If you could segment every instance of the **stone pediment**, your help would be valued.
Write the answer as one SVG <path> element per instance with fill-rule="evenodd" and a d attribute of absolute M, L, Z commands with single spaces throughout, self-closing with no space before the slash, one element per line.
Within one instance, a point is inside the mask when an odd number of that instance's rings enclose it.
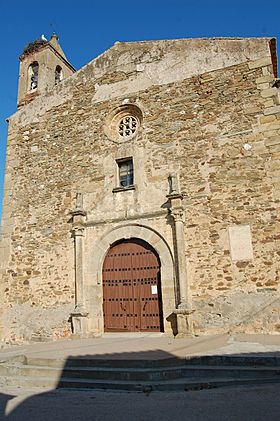
<path fill-rule="evenodd" d="M 96 101 L 105 100 L 120 95 L 146 89 L 152 86 L 161 85 L 177 82 L 190 77 L 241 63 L 275 55 L 275 40 L 271 38 L 201 38 L 196 39 L 186 39 L 155 41 L 129 42 L 118 42 L 111 48 L 92 61 L 79 72 L 91 73 L 92 77 L 96 79 L 96 92 L 95 97 Z"/>

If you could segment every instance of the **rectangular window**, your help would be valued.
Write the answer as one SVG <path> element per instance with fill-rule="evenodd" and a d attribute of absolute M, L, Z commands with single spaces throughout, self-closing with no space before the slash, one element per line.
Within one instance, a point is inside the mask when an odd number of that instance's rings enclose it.
<path fill-rule="evenodd" d="M 133 162 L 132 158 L 118 161 L 117 162 L 119 170 L 119 185 L 124 188 L 126 187 L 133 186 L 134 182 L 133 166 Z"/>

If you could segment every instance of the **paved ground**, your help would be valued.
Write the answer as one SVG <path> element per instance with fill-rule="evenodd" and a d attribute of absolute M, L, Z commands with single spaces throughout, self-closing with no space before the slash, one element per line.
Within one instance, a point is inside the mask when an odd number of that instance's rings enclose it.
<path fill-rule="evenodd" d="M 247 335 L 243 334 L 231 335 L 220 335 L 193 337 L 189 337 L 181 339 L 176 339 L 160 334 L 149 333 L 145 334 L 106 334 L 102 337 L 79 340 L 62 340 L 50 343 L 38 343 L 25 346 L 16 346 L 0 350 L 0 360 L 10 356 L 23 354 L 31 357 L 54 358 L 66 358 L 70 356 L 94 356 L 95 358 L 126 359 L 158 359 L 172 357 L 185 357 L 189 355 L 209 355 L 259 353 L 266 353 L 267 355 L 280 352 L 280 335 Z"/>
<path fill-rule="evenodd" d="M 197 391 L 179 392 L 153 392 L 147 395 L 143 393 L 57 390 L 29 390 L 7 386 L 0 388 L 0 420 L 17 421 L 31 421 L 35 420 L 46 421 L 83 421 L 88 420 L 101 421 L 148 421 L 152 420 L 169 421 L 205 421 L 229 421 L 233 420 L 248 421 L 280 421 L 280 384 L 274 385 L 232 387 Z M 23 355 L 35 357 L 65 359 L 70 356 L 93 356 L 96 358 L 135 359 L 158 359 L 176 356 L 237 354 L 262 355 L 280 355 L 280 335 L 224 335 L 179 339 L 153 334 L 138 335 L 134 334 L 109 334 L 101 338 L 78 340 L 68 340 L 2 349 L 0 353 L 0 361 L 5 360 L 8 356 Z"/>
<path fill-rule="evenodd" d="M 142 393 L 131 393 L 125 392 L 121 393 L 86 391 L 69 391 L 58 390 L 34 395 L 34 391 L 29 393 L 10 390 L 0 396 L 0 403 L 2 410 L 0 420 L 15 421 L 131 421 L 233 421 L 279 421 L 280 417 L 280 385 L 268 385 L 255 387 L 241 387 L 184 392 L 165 393 L 161 392 L 152 392 L 149 396 Z M 16 397 L 11 397 L 7 393 Z"/>

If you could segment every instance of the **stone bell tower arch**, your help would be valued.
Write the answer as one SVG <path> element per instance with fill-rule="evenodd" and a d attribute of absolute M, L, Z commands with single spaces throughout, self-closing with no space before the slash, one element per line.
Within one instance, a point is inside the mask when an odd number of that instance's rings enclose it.
<path fill-rule="evenodd" d="M 18 99 L 17 104 L 19 108 L 32 101 L 38 96 L 47 92 L 54 88 L 54 86 L 60 82 L 65 78 L 73 74 L 76 71 L 68 61 L 62 49 L 59 44 L 57 35 L 54 32 L 49 42 L 43 35 L 41 38 L 30 43 L 26 46 L 20 58 L 20 65 L 18 91 Z"/>

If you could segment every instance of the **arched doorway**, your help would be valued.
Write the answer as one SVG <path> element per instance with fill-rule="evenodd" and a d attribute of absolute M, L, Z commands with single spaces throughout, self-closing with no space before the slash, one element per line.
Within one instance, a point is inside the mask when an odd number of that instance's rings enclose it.
<path fill-rule="evenodd" d="M 104 331 L 126 331 L 130 332 L 145 331 L 151 331 L 158 332 L 163 331 L 162 303 L 160 277 L 160 261 L 154 249 L 147 243 L 138 239 L 130 239 L 121 241 L 111 246 L 105 258 L 103 266 L 103 297 Z"/>

